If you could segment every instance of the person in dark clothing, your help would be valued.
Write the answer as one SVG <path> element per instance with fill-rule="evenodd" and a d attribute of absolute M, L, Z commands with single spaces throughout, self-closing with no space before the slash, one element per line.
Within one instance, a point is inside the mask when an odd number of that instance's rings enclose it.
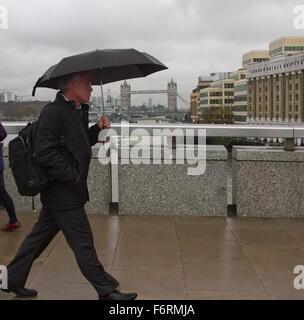
<path fill-rule="evenodd" d="M 100 300 L 132 300 L 137 297 L 137 293 L 121 293 L 116 289 L 119 285 L 118 281 L 105 271 L 97 256 L 93 241 L 93 236 L 85 210 L 84 205 L 89 199 L 87 183 L 87 178 L 91 155 L 91 146 L 97 143 L 100 130 L 110 128 L 110 120 L 103 115 L 96 124 L 88 129 L 88 107 L 87 103 L 90 99 L 92 89 L 90 72 L 83 72 L 62 78 L 59 85 L 60 89 L 54 102 L 44 107 L 40 115 L 36 133 L 34 158 L 38 164 L 45 169 L 51 181 L 41 193 L 42 208 L 37 222 L 28 236 L 24 240 L 14 258 L 7 266 L 8 276 L 8 288 L 6 292 L 13 292 L 20 297 L 31 297 L 37 295 L 37 290 L 24 288 L 33 261 L 38 258 L 57 233 L 61 230 L 70 247 L 73 251 L 80 270 L 97 292 Z"/>
<path fill-rule="evenodd" d="M 1 143 L 0 150 L 0 201 L 3 205 L 7 212 L 9 217 L 9 222 L 0 230 L 5 231 L 10 231 L 13 229 L 20 228 L 21 224 L 18 220 L 16 216 L 14 204 L 10 196 L 7 192 L 5 188 L 3 172 L 4 170 L 3 153 L 2 148 L 3 144 L 2 142 L 7 136 L 6 130 L 5 129 L 1 123 L 0 124 L 0 139 Z"/>

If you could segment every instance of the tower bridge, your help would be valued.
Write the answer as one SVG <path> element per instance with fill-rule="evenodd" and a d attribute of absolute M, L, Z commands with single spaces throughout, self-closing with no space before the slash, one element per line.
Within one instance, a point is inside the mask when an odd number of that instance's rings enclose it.
<path fill-rule="evenodd" d="M 171 112 L 177 112 L 177 96 L 178 98 L 177 89 L 177 84 L 171 78 L 171 83 L 170 81 L 167 85 L 167 90 L 131 90 L 131 86 L 125 81 L 124 82 L 121 86 L 120 94 L 121 100 L 121 109 L 124 110 L 128 110 L 128 109 L 131 104 L 131 95 L 134 94 L 167 94 L 168 100 L 168 111 Z"/>

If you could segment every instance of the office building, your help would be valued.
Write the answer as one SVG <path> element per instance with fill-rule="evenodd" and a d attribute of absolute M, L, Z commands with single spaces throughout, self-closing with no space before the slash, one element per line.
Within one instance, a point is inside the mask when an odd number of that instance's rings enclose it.
<path fill-rule="evenodd" d="M 244 69 L 248 67 L 247 66 L 253 63 L 256 63 L 269 60 L 269 51 L 267 50 L 253 50 L 243 54 L 242 59 L 242 66 Z"/>
<path fill-rule="evenodd" d="M 304 70 L 304 53 L 289 55 L 283 54 L 274 56 L 268 61 L 248 66 L 246 75 L 248 90 L 248 121 L 251 123 L 260 123 L 271 122 L 276 124 L 283 123 L 303 123 L 303 116 L 304 110 L 303 106 L 304 96 L 303 83 L 304 78 L 303 74 Z"/>
<path fill-rule="evenodd" d="M 199 123 L 200 121 L 200 117 L 198 111 L 199 104 L 200 92 L 199 88 L 197 86 L 192 92 L 190 98 L 190 113 L 191 123 Z"/>
<path fill-rule="evenodd" d="M 246 70 L 244 69 L 239 69 L 229 74 L 229 78 L 234 79 L 234 94 L 233 115 L 233 122 L 236 124 L 246 124 L 247 118 L 247 91 Z"/>
<path fill-rule="evenodd" d="M 274 41 L 270 42 L 269 47 L 269 56 L 272 57 L 282 54 L 292 54 L 299 53 L 304 51 L 304 37 L 292 36 L 288 36 L 290 37 L 283 37 Z"/>
<path fill-rule="evenodd" d="M 211 83 L 210 87 L 200 90 L 200 109 L 201 117 L 205 122 L 210 123 L 232 123 L 233 119 L 232 114 L 234 99 L 234 79 L 224 79 Z"/>

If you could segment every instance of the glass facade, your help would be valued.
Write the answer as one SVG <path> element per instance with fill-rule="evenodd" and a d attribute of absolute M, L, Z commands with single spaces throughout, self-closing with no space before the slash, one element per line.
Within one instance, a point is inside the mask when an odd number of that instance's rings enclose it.
<path fill-rule="evenodd" d="M 267 61 L 270 59 L 268 58 L 252 58 L 248 59 L 244 61 L 243 60 L 243 65 L 246 65 L 252 63 L 257 63 L 265 61 Z"/>
<path fill-rule="evenodd" d="M 270 59 L 267 58 L 255 58 L 254 57 L 253 62 L 258 62 L 256 63 L 266 61 Z"/>
<path fill-rule="evenodd" d="M 282 47 L 281 47 L 274 49 L 269 52 L 270 57 L 271 56 L 278 53 L 282 52 Z"/>
<path fill-rule="evenodd" d="M 239 80 L 239 75 L 233 75 L 235 76 L 231 76 L 230 78 L 235 80 Z"/>
<path fill-rule="evenodd" d="M 246 122 L 247 116 L 238 115 L 234 115 L 234 121 L 237 122 Z"/>
<path fill-rule="evenodd" d="M 244 85 L 236 85 L 234 89 L 234 92 L 246 91 L 247 89 L 247 84 L 242 84 Z"/>
<path fill-rule="evenodd" d="M 225 104 L 233 104 L 234 103 L 234 99 L 225 99 L 224 102 L 225 100 Z"/>
<path fill-rule="evenodd" d="M 247 110 L 247 105 L 237 105 L 235 106 L 234 107 L 234 111 L 237 112 L 246 112 Z"/>
<path fill-rule="evenodd" d="M 234 88 L 234 84 L 232 83 L 225 83 L 225 86 L 223 87 L 228 88 Z"/>
<path fill-rule="evenodd" d="M 243 60 L 243 65 L 246 65 L 252 63 L 252 59 L 248 59 L 244 61 Z"/>
<path fill-rule="evenodd" d="M 210 99 L 210 104 L 222 104 L 222 99 Z"/>
<path fill-rule="evenodd" d="M 304 50 L 304 46 L 285 46 L 285 51 L 302 51 Z"/>
<path fill-rule="evenodd" d="M 205 93 L 200 93 L 200 96 L 201 98 L 208 97 L 208 92 L 203 92 Z"/>
<path fill-rule="evenodd" d="M 238 95 L 240 96 L 235 96 L 234 99 L 235 102 L 247 101 L 247 95 Z"/>
<path fill-rule="evenodd" d="M 234 92 L 232 91 L 225 91 L 224 94 L 226 96 L 234 96 Z"/>
<path fill-rule="evenodd" d="M 221 91 L 219 92 L 210 92 L 210 96 L 222 96 L 222 92 Z"/>

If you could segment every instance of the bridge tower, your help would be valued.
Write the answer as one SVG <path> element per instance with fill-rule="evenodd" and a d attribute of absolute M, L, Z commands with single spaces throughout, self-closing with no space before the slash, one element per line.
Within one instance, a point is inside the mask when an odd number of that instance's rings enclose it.
<path fill-rule="evenodd" d="M 131 97 L 130 90 L 131 88 L 129 84 L 125 80 L 123 84 L 122 84 L 120 89 L 121 105 L 121 110 L 128 110 L 128 109 L 131 104 Z"/>
<path fill-rule="evenodd" d="M 171 112 L 177 112 L 177 85 L 174 81 L 173 83 L 173 79 L 171 79 L 171 82 L 167 84 L 168 100 L 168 111 Z"/>

